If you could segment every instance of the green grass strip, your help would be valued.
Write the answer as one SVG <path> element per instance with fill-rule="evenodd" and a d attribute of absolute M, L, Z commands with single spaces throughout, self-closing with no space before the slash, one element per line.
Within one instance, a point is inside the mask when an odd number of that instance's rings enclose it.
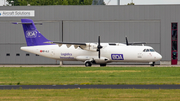
<path fill-rule="evenodd" d="M 7 101 L 11 100 L 16 101 L 179 101 L 180 99 L 180 90 L 166 90 L 158 89 L 156 90 L 152 89 L 153 90 L 145 89 L 55 89 L 30 89 L 26 90 L 24 89 L 20 89 L 16 90 L 0 90 L 0 100 L 3 101 Z"/>
<path fill-rule="evenodd" d="M 156 84 L 160 85 L 165 84 L 180 84 L 180 67 L 1 67 L 0 70 L 0 85 L 67 85 L 72 85 L 76 84 L 83 85 L 105 84 L 107 85 L 111 84 L 115 85 L 120 84 L 143 84 L 141 85 L 148 84 Z"/>

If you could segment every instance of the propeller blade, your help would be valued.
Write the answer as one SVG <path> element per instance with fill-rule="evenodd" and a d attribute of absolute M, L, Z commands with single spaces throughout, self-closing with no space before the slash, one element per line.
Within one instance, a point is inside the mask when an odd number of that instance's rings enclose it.
<path fill-rule="evenodd" d="M 100 59 L 100 50 L 102 47 L 100 44 L 100 36 L 98 36 L 98 47 L 97 45 L 98 56 Z"/>
<path fill-rule="evenodd" d="M 100 44 L 100 36 L 98 36 L 98 47 Z"/>
<path fill-rule="evenodd" d="M 99 49 L 98 56 L 100 59 L 100 51 Z"/>
<path fill-rule="evenodd" d="M 100 44 L 100 36 L 98 36 L 98 42 L 97 51 L 101 49 L 102 47 Z"/>
<path fill-rule="evenodd" d="M 126 45 L 128 46 L 129 45 L 127 37 L 125 37 L 126 41 Z"/>

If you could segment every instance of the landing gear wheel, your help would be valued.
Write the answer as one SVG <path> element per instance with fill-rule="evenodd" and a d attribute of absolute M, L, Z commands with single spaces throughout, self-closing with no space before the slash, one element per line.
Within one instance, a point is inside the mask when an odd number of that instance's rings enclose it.
<path fill-rule="evenodd" d="M 92 63 L 88 61 L 89 62 L 85 62 L 85 66 L 87 67 L 91 67 L 92 65 Z"/>
<path fill-rule="evenodd" d="M 154 67 L 155 63 L 154 61 L 150 66 Z"/>
<path fill-rule="evenodd" d="M 101 67 L 106 66 L 106 64 L 100 64 Z"/>

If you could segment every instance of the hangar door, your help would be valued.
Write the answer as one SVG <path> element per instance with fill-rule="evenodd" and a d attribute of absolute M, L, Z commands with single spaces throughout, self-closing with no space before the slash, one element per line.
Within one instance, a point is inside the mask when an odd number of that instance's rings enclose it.
<path fill-rule="evenodd" d="M 104 42 L 125 42 L 125 36 L 127 36 L 129 41 L 132 42 L 146 42 L 147 44 L 148 45 L 153 46 L 156 51 L 160 52 L 160 21 L 158 20 L 148 20 L 146 21 L 63 21 L 63 41 L 66 42 L 97 42 L 97 37 L 100 36 L 101 36 L 101 41 Z M 79 64 L 83 62 L 81 62 L 62 62 L 65 64 Z"/>

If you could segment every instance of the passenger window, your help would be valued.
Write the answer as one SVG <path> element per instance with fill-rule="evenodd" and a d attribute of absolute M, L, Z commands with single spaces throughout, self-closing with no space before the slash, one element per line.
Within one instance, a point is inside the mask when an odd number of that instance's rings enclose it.
<path fill-rule="evenodd" d="M 149 52 L 149 49 L 147 49 L 146 52 Z"/>
<path fill-rule="evenodd" d="M 144 49 L 143 52 L 146 52 L 146 49 Z"/>

